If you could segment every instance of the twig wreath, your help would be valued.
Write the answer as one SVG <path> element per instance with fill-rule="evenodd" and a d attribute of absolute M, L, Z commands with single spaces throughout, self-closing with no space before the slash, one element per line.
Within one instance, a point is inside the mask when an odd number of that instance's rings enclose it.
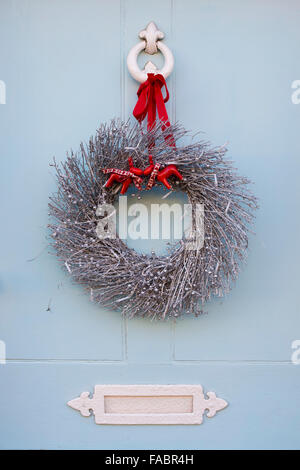
<path fill-rule="evenodd" d="M 87 145 L 81 144 L 79 152 L 68 154 L 65 162 L 61 164 L 54 163 L 58 185 L 57 193 L 50 198 L 50 214 L 54 219 L 50 225 L 54 247 L 60 260 L 76 282 L 81 284 L 90 292 L 92 300 L 112 309 L 119 310 L 128 317 L 140 316 L 158 319 L 177 317 L 183 312 L 197 315 L 203 312 L 204 304 L 214 296 L 220 297 L 228 293 L 239 272 L 241 264 L 247 255 L 249 229 L 258 203 L 255 197 L 248 189 L 249 180 L 238 175 L 231 162 L 225 158 L 226 147 L 213 148 L 208 142 L 202 141 L 180 146 L 178 141 L 186 140 L 189 134 L 180 124 L 170 125 L 165 105 L 169 97 L 164 75 L 152 71 L 145 76 L 138 91 L 138 101 L 133 112 L 138 124 L 114 120 L 109 124 L 102 124 Z M 160 184 L 173 191 L 173 186 L 187 194 L 192 210 L 193 223 L 196 209 L 199 204 L 204 207 L 204 239 L 201 245 L 196 243 L 191 250 L 190 240 L 183 237 L 178 246 L 166 256 L 140 254 L 128 247 L 120 237 L 99 237 L 97 230 L 99 219 L 97 210 L 102 204 L 114 204 L 118 190 L 124 195 L 131 184 L 140 191 L 145 180 L 147 191 Z M 149 38 L 157 36 L 151 23 L 143 34 Z M 147 132 L 143 130 L 142 121 L 148 116 Z M 143 44 L 132 49 L 135 54 L 144 48 Z M 162 50 L 165 45 L 152 42 Z M 173 64 L 169 52 L 169 67 Z M 139 78 L 139 74 L 134 66 L 133 71 Z M 160 120 L 156 124 L 156 111 Z M 165 98 L 161 92 L 165 87 Z M 131 52 L 128 56 L 128 67 L 130 60 Z M 144 167 L 148 157 L 149 165 Z"/>
<path fill-rule="evenodd" d="M 102 168 L 113 167 L 127 170 L 129 157 L 134 158 L 134 167 L 142 167 L 149 152 L 149 133 L 143 133 L 139 125 L 131 126 L 127 123 L 113 121 L 108 125 L 102 125 L 86 146 L 82 144 L 78 153 L 70 153 L 65 162 L 60 165 L 54 162 L 58 184 L 58 192 L 51 197 L 50 212 L 56 220 L 50 224 L 54 246 L 59 257 L 75 281 L 81 284 L 90 291 L 92 300 L 113 309 L 120 310 L 129 317 L 140 316 L 161 319 L 178 316 L 183 312 L 197 314 L 202 313 L 205 302 L 213 296 L 222 296 L 228 292 L 240 269 L 240 262 L 245 258 L 248 245 L 248 229 L 253 217 L 253 211 L 257 206 L 256 199 L 248 190 L 248 179 L 238 176 L 230 161 L 225 159 L 226 147 L 211 148 L 209 143 L 202 141 L 183 146 L 169 147 L 158 125 L 151 132 L 151 137 L 155 139 L 155 147 L 151 148 L 153 160 L 165 167 L 174 163 L 182 176 L 182 181 L 171 175 L 170 180 L 180 190 L 186 192 L 192 206 L 198 203 L 205 204 L 205 235 L 203 247 L 198 250 L 187 249 L 184 238 L 178 248 L 167 256 L 156 256 L 138 253 L 126 245 L 119 237 L 99 239 L 95 233 L 99 219 L 95 213 L 99 204 L 114 203 L 116 196 L 113 186 L 109 188 L 104 187 L 107 178 Z M 169 127 L 176 142 L 187 133 L 179 124 Z"/>

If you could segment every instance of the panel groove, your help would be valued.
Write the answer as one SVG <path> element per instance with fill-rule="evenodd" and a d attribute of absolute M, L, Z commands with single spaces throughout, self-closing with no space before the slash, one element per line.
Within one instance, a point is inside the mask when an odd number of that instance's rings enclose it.
<path fill-rule="evenodd" d="M 124 48 L 125 42 L 125 20 L 126 16 L 125 7 L 125 0 L 120 0 L 120 102 L 120 116 L 122 120 L 125 120 L 125 59 L 125 46 Z"/>
<path fill-rule="evenodd" d="M 175 61 L 175 66 L 174 68 L 171 76 L 172 90 L 171 115 L 173 125 L 176 121 L 176 58 Z M 171 1 L 170 5 L 170 9 L 171 13 L 170 12 L 171 24 L 170 28 L 171 44 L 173 49 L 175 48 L 174 33 L 174 10 L 175 6 L 174 4 L 174 0 L 169 0 Z M 175 56 L 175 51 L 173 51 L 173 52 Z"/>
<path fill-rule="evenodd" d="M 283 361 L 269 360 L 271 361 L 257 360 L 174 360 L 176 361 L 154 362 L 149 362 L 144 366 L 149 366 L 153 365 L 162 366 L 171 365 L 169 366 L 191 365 L 223 364 L 228 365 L 294 365 L 290 360 Z M 101 364 L 105 365 L 109 364 L 126 365 L 136 365 L 141 364 L 134 361 L 123 360 L 123 359 L 118 360 L 76 359 L 19 359 L 21 358 L 11 359 L 7 358 L 5 363 L 16 364 L 23 363 L 33 364 L 31 363 L 44 364 L 77 364 Z"/>

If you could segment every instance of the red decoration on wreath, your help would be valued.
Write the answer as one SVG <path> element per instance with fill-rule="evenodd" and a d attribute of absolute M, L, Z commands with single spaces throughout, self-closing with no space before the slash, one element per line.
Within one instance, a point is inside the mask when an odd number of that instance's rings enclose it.
<path fill-rule="evenodd" d="M 125 194 L 130 184 L 133 182 L 138 189 L 140 190 L 142 189 L 141 185 L 142 181 L 142 178 L 138 177 L 137 175 L 130 171 L 122 170 L 113 168 L 109 168 L 107 169 L 103 169 L 101 170 L 105 173 L 112 173 L 105 185 L 107 188 L 112 186 L 114 182 L 124 183 L 122 185 L 121 194 Z"/>
<path fill-rule="evenodd" d="M 169 98 L 169 94 L 165 79 L 161 74 L 148 73 L 148 78 L 145 82 L 141 84 L 137 92 L 138 100 L 133 111 L 134 117 L 141 123 L 147 117 L 147 128 L 150 133 L 156 124 L 156 112 L 161 122 L 161 128 L 166 142 L 171 147 L 176 147 L 175 141 L 172 132 L 166 134 L 166 129 L 170 127 L 170 123 L 165 105 Z M 115 182 L 122 182 L 121 194 L 125 194 L 132 181 L 138 189 L 141 189 L 141 184 L 142 180 L 140 176 L 150 176 L 146 189 L 149 190 L 153 187 L 156 179 L 167 187 L 167 189 L 171 189 L 171 186 L 167 179 L 171 176 L 175 176 L 181 180 L 182 176 L 175 165 L 169 165 L 160 171 L 160 163 L 154 164 L 151 153 L 148 156 L 150 165 L 144 170 L 134 167 L 132 157 L 128 159 L 130 171 L 115 169 L 103 169 L 103 173 L 112 173 L 104 187 L 110 187 Z M 152 139 L 149 144 L 149 151 L 151 152 L 151 148 L 156 144 Z M 165 87 L 166 95 L 163 99 L 162 90 L 163 86 Z"/>

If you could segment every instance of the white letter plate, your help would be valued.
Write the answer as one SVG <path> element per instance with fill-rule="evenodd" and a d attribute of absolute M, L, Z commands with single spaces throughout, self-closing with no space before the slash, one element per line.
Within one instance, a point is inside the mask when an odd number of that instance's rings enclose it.
<path fill-rule="evenodd" d="M 83 392 L 80 396 L 68 402 L 69 406 L 74 409 L 80 411 L 82 416 L 90 416 L 92 410 L 95 417 L 96 424 L 202 424 L 205 409 L 207 417 L 211 417 L 215 416 L 216 412 L 225 408 L 227 403 L 224 399 L 218 398 L 214 392 L 207 392 L 207 398 L 205 398 L 201 385 L 96 385 L 93 396 L 89 398 L 89 392 Z"/>

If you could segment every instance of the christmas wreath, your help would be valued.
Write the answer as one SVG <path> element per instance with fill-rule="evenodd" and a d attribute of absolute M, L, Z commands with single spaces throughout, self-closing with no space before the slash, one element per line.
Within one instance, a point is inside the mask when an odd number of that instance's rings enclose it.
<path fill-rule="evenodd" d="M 131 317 L 138 316 L 162 319 L 177 317 L 183 312 L 197 315 L 202 312 L 204 304 L 214 296 L 222 296 L 230 290 L 232 282 L 236 280 L 241 264 L 247 253 L 249 229 L 257 203 L 255 196 L 248 189 L 249 180 L 238 175 L 231 163 L 225 157 L 226 147 L 212 148 L 208 142 L 200 141 L 180 146 L 178 142 L 189 135 L 181 125 L 170 125 L 164 104 L 168 97 L 163 98 L 161 90 L 166 85 L 163 76 L 149 74 L 147 82 L 141 85 L 138 93 L 139 99 L 134 112 L 138 125 L 114 120 L 109 124 L 102 124 L 87 145 L 81 144 L 79 152 L 68 154 L 66 161 L 60 164 L 54 163 L 58 184 L 58 192 L 51 197 L 49 208 L 53 220 L 50 225 L 53 244 L 58 256 L 74 280 L 89 290 L 92 300 L 112 309 L 121 310 L 124 315 Z M 135 185 L 138 191 L 142 190 L 145 181 L 147 190 L 160 183 L 170 190 L 180 190 L 186 193 L 193 209 L 200 203 L 204 208 L 205 237 L 201 246 L 197 244 L 191 249 L 189 240 L 182 239 L 176 249 L 165 256 L 139 254 L 128 246 L 118 235 L 114 238 L 96 236 L 99 219 L 98 207 L 115 202 L 119 190 L 124 195 L 131 184 Z M 148 115 L 148 127 L 146 133 L 141 123 Z M 156 109 L 160 120 L 155 122 Z M 150 164 L 145 167 L 148 158 Z"/>

